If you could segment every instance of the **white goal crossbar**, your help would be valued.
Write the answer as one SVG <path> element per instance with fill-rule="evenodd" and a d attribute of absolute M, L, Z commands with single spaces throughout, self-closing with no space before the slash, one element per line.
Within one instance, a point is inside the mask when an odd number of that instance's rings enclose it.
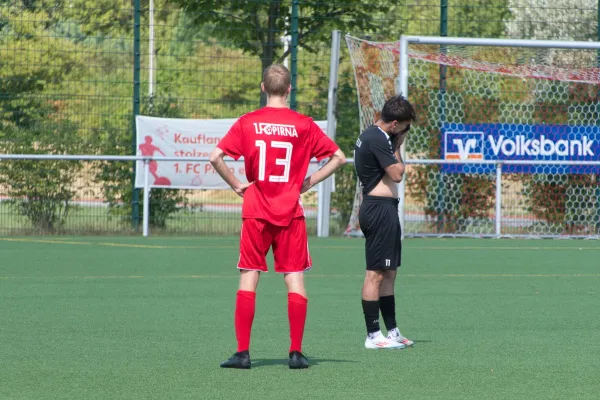
<path fill-rule="evenodd" d="M 600 52 L 600 42 L 536 40 L 496 39 L 428 36 L 408 36 L 402 35 L 399 41 L 399 75 L 397 91 L 410 99 L 409 86 L 409 44 L 416 44 L 427 45 L 483 46 L 558 49 L 585 50 L 596 50 Z M 536 165 L 535 161 L 488 161 L 478 161 L 477 164 L 488 163 L 497 165 L 496 172 L 496 205 L 495 237 L 501 237 L 501 200 L 502 164 Z M 405 202 L 406 188 L 404 179 L 400 184 L 400 193 L 399 216 L 404 233 Z M 447 160 L 406 160 L 406 144 L 402 145 L 401 151 L 403 158 L 407 164 L 444 164 L 451 163 Z M 573 165 L 574 162 L 564 161 L 543 161 L 542 163 L 548 165 Z M 598 165 L 598 162 L 591 161 L 588 165 Z M 586 165 L 586 162 L 577 162 L 577 165 Z M 463 160 L 462 164 L 468 163 Z"/>

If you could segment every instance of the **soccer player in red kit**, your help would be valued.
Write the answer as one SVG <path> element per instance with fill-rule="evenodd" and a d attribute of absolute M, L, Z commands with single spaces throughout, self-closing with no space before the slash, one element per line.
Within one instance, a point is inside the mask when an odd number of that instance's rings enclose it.
<path fill-rule="evenodd" d="M 256 290 L 260 274 L 267 271 L 266 258 L 269 248 L 273 248 L 275 271 L 283 274 L 288 291 L 288 312 L 290 331 L 289 368 L 308 368 L 308 361 L 302 353 L 302 342 L 307 310 L 307 300 L 303 272 L 311 268 L 304 214 L 300 195 L 331 175 L 345 163 L 345 155 L 331 139 L 327 137 L 311 118 L 291 110 L 285 104 L 291 89 L 290 73 L 284 65 L 274 64 L 264 70 L 261 88 L 267 95 L 267 103 L 265 107 L 240 117 L 211 154 L 210 162 L 220 175 L 243 200 L 239 260 L 240 280 L 235 309 L 235 329 L 238 346 L 236 354 L 221 364 L 221 368 L 251 368 L 249 352 L 250 335 L 255 311 Z M 225 155 L 238 159 L 243 156 L 248 183 L 241 183 L 228 168 L 224 160 Z M 312 158 L 329 160 L 321 169 L 306 178 L 309 163 Z"/>

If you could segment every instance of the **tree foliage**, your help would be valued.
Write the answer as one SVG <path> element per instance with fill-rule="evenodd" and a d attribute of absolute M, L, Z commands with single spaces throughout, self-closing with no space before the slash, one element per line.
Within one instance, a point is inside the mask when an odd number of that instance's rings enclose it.
<path fill-rule="evenodd" d="M 253 0 L 245 1 L 233 0 L 216 2 L 212 0 L 174 0 L 187 14 L 191 18 L 194 25 L 201 28 L 212 26 L 211 33 L 222 41 L 260 59 L 261 63 L 261 71 L 275 62 L 280 62 L 291 53 L 291 47 L 284 51 L 283 37 L 291 36 L 291 0 Z M 387 26 L 378 21 L 377 16 L 384 15 L 395 9 L 395 6 L 383 1 L 356 0 L 351 2 L 329 2 L 321 0 L 300 1 L 300 13 L 298 23 L 298 48 L 311 52 L 317 52 L 321 45 L 330 41 L 332 29 L 337 29 L 343 32 L 353 31 L 365 33 L 376 31 L 386 31 Z M 260 101 L 265 102 L 264 96 Z"/>
<path fill-rule="evenodd" d="M 66 40 L 60 39 L 49 41 L 45 39 L 48 13 L 33 7 L 23 9 L 1 5 L 0 10 L 0 118 L 0 150 L 4 153 L 31 154 L 49 154 L 82 153 L 89 150 L 79 132 L 77 124 L 61 115 L 59 102 L 51 101 L 42 95 L 48 88 L 60 84 L 67 79 L 79 76 L 86 70 L 83 60 L 76 55 L 73 44 Z M 71 201 L 75 195 L 77 175 L 82 167 L 81 163 L 61 160 L 53 161 L 21 160 L 17 161 L 4 161 L 0 163 L 0 186 L 18 212 L 27 217 L 34 227 L 43 232 L 54 232 L 62 227 L 71 208 Z"/>
<path fill-rule="evenodd" d="M 19 213 L 27 217 L 36 230 L 46 233 L 51 233 L 61 229 L 72 207 L 71 202 L 77 192 L 85 189 L 77 181 L 78 175 L 84 166 L 80 161 L 57 160 L 44 161 L 36 160 L 8 160 L 0 162 L 0 186 L 5 195 L 10 198 L 9 203 L 16 208 Z M 89 151 L 85 143 L 77 134 L 77 126 L 67 121 L 54 119 L 49 115 L 47 120 L 25 130 L 13 126 L 3 125 L 3 138 L 0 151 L 11 154 L 61 154 L 72 153 L 81 154 Z"/>
<path fill-rule="evenodd" d="M 261 58 L 265 67 L 287 55 L 283 50 L 282 36 L 291 35 L 291 0 L 256 0 L 244 1 L 234 0 L 217 2 L 212 0 L 175 0 L 187 13 L 197 26 L 210 25 L 214 27 L 213 34 L 225 40 L 248 53 Z M 309 51 L 315 51 L 314 44 L 330 41 L 332 28 L 344 31 L 353 31 L 369 32 L 381 28 L 373 15 L 388 12 L 394 7 L 383 2 L 359 0 L 351 2 L 330 2 L 314 0 L 301 1 L 301 13 L 299 17 L 298 46 Z"/>
<path fill-rule="evenodd" d="M 598 0 L 529 0 L 529 7 L 523 7 L 522 2 L 515 0 L 508 0 L 512 18 L 507 24 L 508 35 L 515 38 L 521 38 L 541 40 L 598 40 L 597 28 L 598 24 Z"/>

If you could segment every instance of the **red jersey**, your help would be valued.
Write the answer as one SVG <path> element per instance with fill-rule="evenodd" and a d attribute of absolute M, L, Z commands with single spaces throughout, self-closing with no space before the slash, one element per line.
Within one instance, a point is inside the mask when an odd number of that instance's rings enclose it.
<path fill-rule="evenodd" d="M 245 164 L 245 171 L 248 182 L 255 182 L 245 191 L 241 218 L 252 219 L 263 219 L 277 226 L 288 226 L 293 218 L 302 217 L 304 213 L 300 200 L 300 191 L 307 172 L 310 160 L 315 157 L 318 161 L 333 155 L 339 147 L 321 130 L 311 118 L 287 108 L 266 107 L 244 115 L 238 119 L 218 145 L 223 152 L 237 160 L 243 156 Z"/>

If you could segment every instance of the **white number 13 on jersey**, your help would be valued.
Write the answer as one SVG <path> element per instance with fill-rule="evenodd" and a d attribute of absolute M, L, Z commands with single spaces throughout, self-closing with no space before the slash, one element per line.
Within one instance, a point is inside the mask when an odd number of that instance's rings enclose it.
<path fill-rule="evenodd" d="M 283 175 L 269 175 L 268 180 L 271 182 L 288 182 L 289 180 L 290 166 L 293 148 L 293 144 L 288 142 L 272 141 L 270 147 L 275 148 L 286 149 L 285 158 L 279 158 L 275 160 L 276 165 L 280 165 L 284 167 Z M 259 149 L 259 175 L 258 179 L 261 181 L 265 181 L 265 169 L 266 159 L 267 143 L 262 140 L 256 140 L 255 144 Z"/>

